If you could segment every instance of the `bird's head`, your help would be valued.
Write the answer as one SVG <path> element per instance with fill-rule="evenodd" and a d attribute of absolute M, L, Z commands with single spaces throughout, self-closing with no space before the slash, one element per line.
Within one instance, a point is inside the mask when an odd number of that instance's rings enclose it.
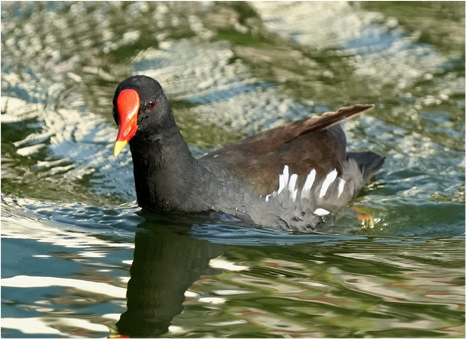
<path fill-rule="evenodd" d="M 156 136 L 160 130 L 172 124 L 174 121 L 169 104 L 160 84 L 155 80 L 146 76 L 139 75 L 127 78 L 119 84 L 116 90 L 113 101 L 113 114 L 115 121 L 119 127 L 119 131 L 114 148 L 114 156 L 117 156 L 125 146 L 133 137 L 144 138 L 148 138 Z"/>

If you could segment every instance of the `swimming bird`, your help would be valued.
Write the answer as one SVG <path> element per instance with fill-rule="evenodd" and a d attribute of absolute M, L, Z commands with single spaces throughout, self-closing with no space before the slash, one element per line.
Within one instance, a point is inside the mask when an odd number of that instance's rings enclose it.
<path fill-rule="evenodd" d="M 364 185 L 383 165 L 385 159 L 374 152 L 346 152 L 346 136 L 338 123 L 372 109 L 374 105 L 356 105 L 289 123 L 259 133 L 197 158 L 192 155 L 178 128 L 168 100 L 159 82 L 147 76 L 138 75 L 127 78 L 118 85 L 113 101 L 113 116 L 120 129 L 113 149 L 116 157 L 128 143 L 132 154 L 135 185 L 138 204 L 144 209 L 160 213 L 197 213 L 207 211 L 222 212 L 255 224 L 290 231 L 311 232 L 335 212 L 349 203 Z"/>

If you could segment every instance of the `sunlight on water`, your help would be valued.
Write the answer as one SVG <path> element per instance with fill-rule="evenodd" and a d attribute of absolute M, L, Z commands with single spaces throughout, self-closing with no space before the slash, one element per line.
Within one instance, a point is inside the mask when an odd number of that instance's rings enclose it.
<path fill-rule="evenodd" d="M 432 46 L 416 43 L 418 32 L 410 34 L 402 29 L 395 18 L 386 18 L 381 13 L 357 10 L 349 3 L 344 2 L 320 3 L 315 4 L 303 2 L 290 5 L 278 2 L 253 2 L 254 7 L 263 20 L 267 29 L 283 38 L 304 46 L 311 46 L 315 48 L 337 48 L 341 56 L 349 56 L 348 61 L 357 76 L 364 78 L 372 83 L 371 89 L 379 91 L 386 83 L 394 83 L 396 88 L 400 89 L 404 88 L 416 79 L 436 70 L 448 62 L 448 58 L 438 54 Z"/>
<path fill-rule="evenodd" d="M 166 2 L 2 2 L 2 116 L 2 337 L 107 337 L 112 334 L 147 337 L 464 337 L 464 168 L 464 5 L 452 2 L 409 3 L 369 2 Z M 232 217 L 216 213 L 182 216 L 158 215 L 141 211 L 136 203 L 131 156 L 128 147 L 115 159 L 112 154 L 117 131 L 112 116 L 112 100 L 117 83 L 135 73 L 157 78 L 167 94 L 183 136 L 196 157 L 262 130 L 357 103 L 375 103 L 375 110 L 343 124 L 351 151 L 374 151 L 386 157 L 384 167 L 352 203 L 315 234 L 296 234 L 248 225 Z"/>

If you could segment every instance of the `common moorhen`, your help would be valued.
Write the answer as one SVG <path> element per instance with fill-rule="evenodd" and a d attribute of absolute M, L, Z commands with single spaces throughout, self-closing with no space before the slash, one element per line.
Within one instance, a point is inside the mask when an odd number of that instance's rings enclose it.
<path fill-rule="evenodd" d="M 302 120 L 289 123 L 257 134 L 196 159 L 191 153 L 178 128 L 169 103 L 159 83 L 150 77 L 138 75 L 129 77 L 118 85 L 113 102 L 113 116 L 120 130 L 113 150 L 116 157 L 129 141 L 133 160 L 135 184 L 138 204 L 144 209 L 160 212 L 172 212 L 191 213 L 213 210 L 264 226 L 306 232 L 312 231 L 332 213 L 348 204 L 356 195 L 363 185 L 383 164 L 384 158 L 374 152 L 346 153 L 346 138 L 339 122 L 356 116 L 370 109 L 374 105 L 356 105 Z"/>

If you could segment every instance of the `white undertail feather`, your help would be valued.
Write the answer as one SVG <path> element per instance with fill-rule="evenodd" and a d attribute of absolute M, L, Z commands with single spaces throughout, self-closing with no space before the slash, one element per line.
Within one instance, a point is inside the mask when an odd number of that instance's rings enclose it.
<path fill-rule="evenodd" d="M 301 194 L 301 198 L 305 198 L 310 199 L 310 192 L 314 183 L 316 175 L 316 172 L 314 168 L 308 175 L 304 184 Z"/>
<path fill-rule="evenodd" d="M 330 214 L 330 212 L 329 211 L 322 208 L 317 208 L 314 212 L 315 215 L 320 216 L 324 216 Z"/>
<path fill-rule="evenodd" d="M 319 196 L 319 198 L 321 198 L 326 194 L 329 187 L 335 180 L 337 176 L 337 172 L 335 168 L 333 171 L 332 171 L 328 174 L 327 175 L 322 185 L 321 190 Z"/>
<path fill-rule="evenodd" d="M 344 179 L 340 178 L 339 177 L 338 192 L 338 198 L 340 197 L 344 190 L 344 189 L 346 182 Z"/>

